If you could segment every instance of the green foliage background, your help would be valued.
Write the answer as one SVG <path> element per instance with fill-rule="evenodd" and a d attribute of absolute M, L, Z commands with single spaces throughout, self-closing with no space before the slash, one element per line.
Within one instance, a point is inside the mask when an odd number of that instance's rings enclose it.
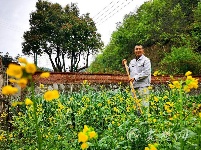
<path fill-rule="evenodd" d="M 145 48 L 145 55 L 151 59 L 152 65 L 152 73 L 158 69 L 164 69 L 164 72 L 172 72 L 172 69 L 166 68 L 164 64 L 167 64 L 167 62 L 174 62 L 176 58 L 177 58 L 177 62 L 174 63 L 177 70 L 172 73 L 177 74 L 182 74 L 188 69 L 194 73 L 192 74 L 199 74 L 201 73 L 200 69 L 196 69 L 201 65 L 200 61 L 190 60 L 195 58 L 194 57 L 198 60 L 200 56 L 201 48 L 200 44 L 201 44 L 200 36 L 201 20 L 200 18 L 201 14 L 201 3 L 197 0 L 185 0 L 181 1 L 177 0 L 155 0 L 146 2 L 138 8 L 137 13 L 131 13 L 125 16 L 123 21 L 121 25 L 118 25 L 116 31 L 113 32 L 110 43 L 106 46 L 101 54 L 93 61 L 88 70 L 90 72 L 100 72 L 111 73 L 115 71 L 119 73 L 126 73 L 121 63 L 122 59 L 126 59 L 129 61 L 134 57 L 133 53 L 133 49 L 136 44 L 142 44 Z M 175 52 L 174 48 L 179 48 L 175 51 L 180 55 L 177 57 L 172 56 Z M 184 67 L 184 62 L 187 67 Z M 195 67 L 188 67 L 190 66 L 197 66 Z M 167 55 L 171 55 L 168 58 Z M 185 60 L 186 57 L 189 60 Z"/>

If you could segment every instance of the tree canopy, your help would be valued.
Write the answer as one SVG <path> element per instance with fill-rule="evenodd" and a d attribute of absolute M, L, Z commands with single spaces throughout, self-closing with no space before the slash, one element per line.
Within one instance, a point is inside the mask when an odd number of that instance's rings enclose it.
<path fill-rule="evenodd" d="M 45 1 L 39 0 L 36 4 L 36 10 L 30 14 L 30 30 L 25 32 L 23 36 L 25 41 L 22 44 L 23 49 L 22 52 L 26 55 L 34 55 L 35 64 L 37 59 L 37 55 L 47 54 L 51 63 L 52 67 L 54 71 L 64 72 L 68 69 L 72 72 L 79 71 L 88 67 L 89 56 L 97 53 L 103 45 L 100 34 L 97 33 L 97 29 L 94 22 L 90 17 L 88 13 L 86 14 L 80 15 L 79 10 L 76 4 L 72 3 L 67 5 L 63 8 L 57 3 L 52 3 Z M 85 65 L 81 67 L 79 66 L 80 62 L 83 57 L 85 57 Z M 67 64 L 71 64 L 68 68 Z M 66 61 L 70 59 L 70 62 Z"/>

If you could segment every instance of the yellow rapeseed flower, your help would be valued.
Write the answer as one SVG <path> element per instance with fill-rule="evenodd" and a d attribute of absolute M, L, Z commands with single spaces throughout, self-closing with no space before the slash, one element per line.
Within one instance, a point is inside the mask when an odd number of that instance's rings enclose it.
<path fill-rule="evenodd" d="M 39 86 L 41 89 L 44 88 L 44 84 L 40 84 Z"/>
<path fill-rule="evenodd" d="M 171 89 L 175 88 L 176 87 L 172 84 L 168 84 Z"/>
<path fill-rule="evenodd" d="M 26 86 L 28 82 L 27 78 L 22 78 L 18 80 L 17 83 L 21 88 L 27 87 Z"/>
<path fill-rule="evenodd" d="M 32 74 L 34 74 L 35 73 L 37 69 L 36 70 L 36 65 L 32 63 L 28 63 L 25 67 L 26 72 Z"/>
<path fill-rule="evenodd" d="M 120 112 L 119 111 L 117 107 L 115 107 L 112 109 L 116 112 Z"/>
<path fill-rule="evenodd" d="M 145 147 L 145 149 L 143 150 L 150 150 L 149 147 Z"/>
<path fill-rule="evenodd" d="M 91 131 L 90 133 L 89 131 L 89 137 L 92 138 L 96 138 L 97 136 L 96 132 L 95 131 Z"/>
<path fill-rule="evenodd" d="M 0 137 L 0 141 L 3 141 L 5 138 L 1 133 Z"/>
<path fill-rule="evenodd" d="M 58 106 L 60 110 L 61 110 L 65 108 L 64 105 L 62 105 L 59 101 Z"/>
<path fill-rule="evenodd" d="M 190 92 L 190 89 L 186 84 L 183 88 L 183 89 L 186 93 Z"/>
<path fill-rule="evenodd" d="M 18 79 L 22 77 L 23 73 L 21 66 L 14 64 L 11 63 L 11 65 L 10 63 L 6 71 L 7 75 L 11 76 L 12 77 L 18 78 Z"/>
<path fill-rule="evenodd" d="M 84 125 L 83 133 L 87 133 L 89 130 L 88 126 L 86 125 Z"/>
<path fill-rule="evenodd" d="M 168 99 L 168 96 L 165 95 L 163 98 L 164 99 Z"/>
<path fill-rule="evenodd" d="M 44 72 L 39 76 L 42 78 L 48 78 L 50 75 L 50 73 L 48 72 Z"/>
<path fill-rule="evenodd" d="M 12 102 L 11 106 L 16 107 L 18 104 L 18 102 L 14 101 L 16 102 Z"/>
<path fill-rule="evenodd" d="M 18 91 L 19 90 L 15 87 L 13 87 L 9 85 L 5 86 L 2 88 L 2 94 L 5 95 L 12 95 L 17 93 Z"/>
<path fill-rule="evenodd" d="M 25 104 L 28 105 L 33 105 L 33 102 L 28 98 L 25 99 Z"/>
<path fill-rule="evenodd" d="M 83 85 L 86 85 L 88 81 L 87 80 L 83 80 Z"/>
<path fill-rule="evenodd" d="M 88 141 L 88 136 L 83 132 L 79 132 L 78 137 L 78 142 L 83 142 L 84 143 Z"/>
<path fill-rule="evenodd" d="M 83 150 L 87 149 L 89 147 L 88 143 L 84 142 L 83 144 L 82 142 L 81 149 Z"/>
<path fill-rule="evenodd" d="M 194 78 L 191 76 L 187 76 L 186 80 L 192 80 Z"/>
<path fill-rule="evenodd" d="M 19 59 L 18 57 L 18 60 L 20 63 L 27 64 L 27 60 L 24 58 L 20 57 Z"/>
<path fill-rule="evenodd" d="M 44 95 L 44 99 L 48 101 L 52 101 L 54 99 L 58 99 L 59 97 L 59 92 L 56 90 L 50 90 L 52 91 L 47 91 Z"/>
<path fill-rule="evenodd" d="M 171 116 L 169 119 L 170 120 L 172 120 L 170 121 L 174 120 Z"/>
<path fill-rule="evenodd" d="M 14 83 L 18 82 L 17 81 L 16 79 L 9 79 L 9 82 Z"/>
<path fill-rule="evenodd" d="M 178 89 L 182 88 L 181 87 L 181 85 L 179 81 L 173 81 L 173 85 Z"/>
<path fill-rule="evenodd" d="M 58 90 L 52 90 L 54 97 L 54 99 L 58 99 L 59 98 L 59 94 Z"/>
<path fill-rule="evenodd" d="M 152 74 L 155 76 L 159 75 L 159 71 L 156 71 Z"/>
<path fill-rule="evenodd" d="M 157 150 L 157 148 L 152 144 L 148 144 L 149 146 L 149 150 Z"/>
<path fill-rule="evenodd" d="M 159 101 L 158 97 L 154 96 L 154 101 L 157 102 Z"/>
<path fill-rule="evenodd" d="M 192 73 L 193 72 L 187 71 L 185 74 L 185 76 L 190 76 Z"/>

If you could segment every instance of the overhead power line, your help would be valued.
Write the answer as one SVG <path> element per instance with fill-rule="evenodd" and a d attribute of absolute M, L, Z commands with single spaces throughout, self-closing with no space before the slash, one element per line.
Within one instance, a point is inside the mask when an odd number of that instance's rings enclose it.
<path fill-rule="evenodd" d="M 134 0 L 129 1 L 127 4 L 124 5 L 120 5 L 123 7 L 118 7 L 120 6 L 116 7 L 119 9 L 115 9 L 112 14 L 111 13 L 107 15 L 109 16 L 104 17 L 104 19 L 102 19 L 104 21 L 101 22 L 101 19 L 98 23 L 96 23 L 100 25 L 101 24 L 108 20 L 108 19 L 112 17 L 124 8 Z M 115 10 L 116 10 L 116 11 L 115 12 Z"/>
<path fill-rule="evenodd" d="M 111 8 L 113 8 L 116 4 L 118 4 L 120 0 L 118 0 L 117 2 L 114 3 L 114 1 L 110 2 L 109 5 L 108 5 L 102 9 L 98 14 L 96 14 L 93 18 L 93 19 L 98 20 L 99 18 L 102 17 L 105 13 L 107 13 Z M 111 7 L 108 6 L 112 5 Z M 114 4 L 113 3 L 114 3 Z M 113 5 L 112 4 L 113 4 Z"/>
<path fill-rule="evenodd" d="M 102 16 L 104 16 L 100 18 L 99 16 L 100 19 L 95 21 L 97 25 L 98 24 L 99 25 L 103 23 L 108 20 L 108 19 L 112 17 L 116 14 L 121 10 L 131 3 L 132 2 L 134 1 L 132 0 L 128 1 L 130 0 L 125 0 L 121 3 L 119 3 L 119 5 L 112 9 L 109 10 L 111 11 L 106 14 L 104 15 L 105 16 L 101 15 Z M 110 8 L 112 8 L 111 6 Z"/>

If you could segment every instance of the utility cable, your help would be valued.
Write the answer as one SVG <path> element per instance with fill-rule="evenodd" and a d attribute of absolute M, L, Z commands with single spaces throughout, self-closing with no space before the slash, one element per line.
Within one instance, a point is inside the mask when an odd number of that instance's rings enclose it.
<path fill-rule="evenodd" d="M 129 4 L 134 1 L 133 0 L 130 1 L 128 1 L 128 3 L 124 4 L 124 2 L 121 5 L 118 6 L 118 7 L 112 10 L 112 12 L 109 13 L 108 15 L 104 17 L 95 24 L 99 25 L 105 22 L 105 21 L 107 21 L 109 18 L 113 17 L 116 14 L 121 10 L 126 7 Z M 119 7 L 119 6 L 122 6 L 122 7 Z M 119 8 L 118 10 L 117 8 Z M 127 1 L 127 0 L 126 0 Z M 124 4 L 124 5 L 123 4 Z M 116 10 L 116 11 L 115 10 Z M 113 13 L 112 12 L 113 12 Z M 112 14 L 111 13 L 112 13 Z M 111 14 L 111 15 L 110 15 Z"/>
<path fill-rule="evenodd" d="M 101 10 L 99 13 L 93 17 L 94 20 L 97 20 L 102 17 L 106 13 L 110 10 L 117 4 L 119 3 L 120 0 L 117 1 L 117 2 L 110 7 L 110 8 L 107 9 L 107 10 L 105 10 L 107 7 L 109 7 L 114 1 L 110 2 L 110 4 L 106 6 L 103 10 Z M 104 10 L 105 10 L 105 11 Z M 102 13 L 101 12 L 102 12 Z M 100 13 L 101 13 L 101 14 Z M 100 14 L 100 15 L 99 15 Z M 97 16 L 98 16 L 98 17 Z"/>

